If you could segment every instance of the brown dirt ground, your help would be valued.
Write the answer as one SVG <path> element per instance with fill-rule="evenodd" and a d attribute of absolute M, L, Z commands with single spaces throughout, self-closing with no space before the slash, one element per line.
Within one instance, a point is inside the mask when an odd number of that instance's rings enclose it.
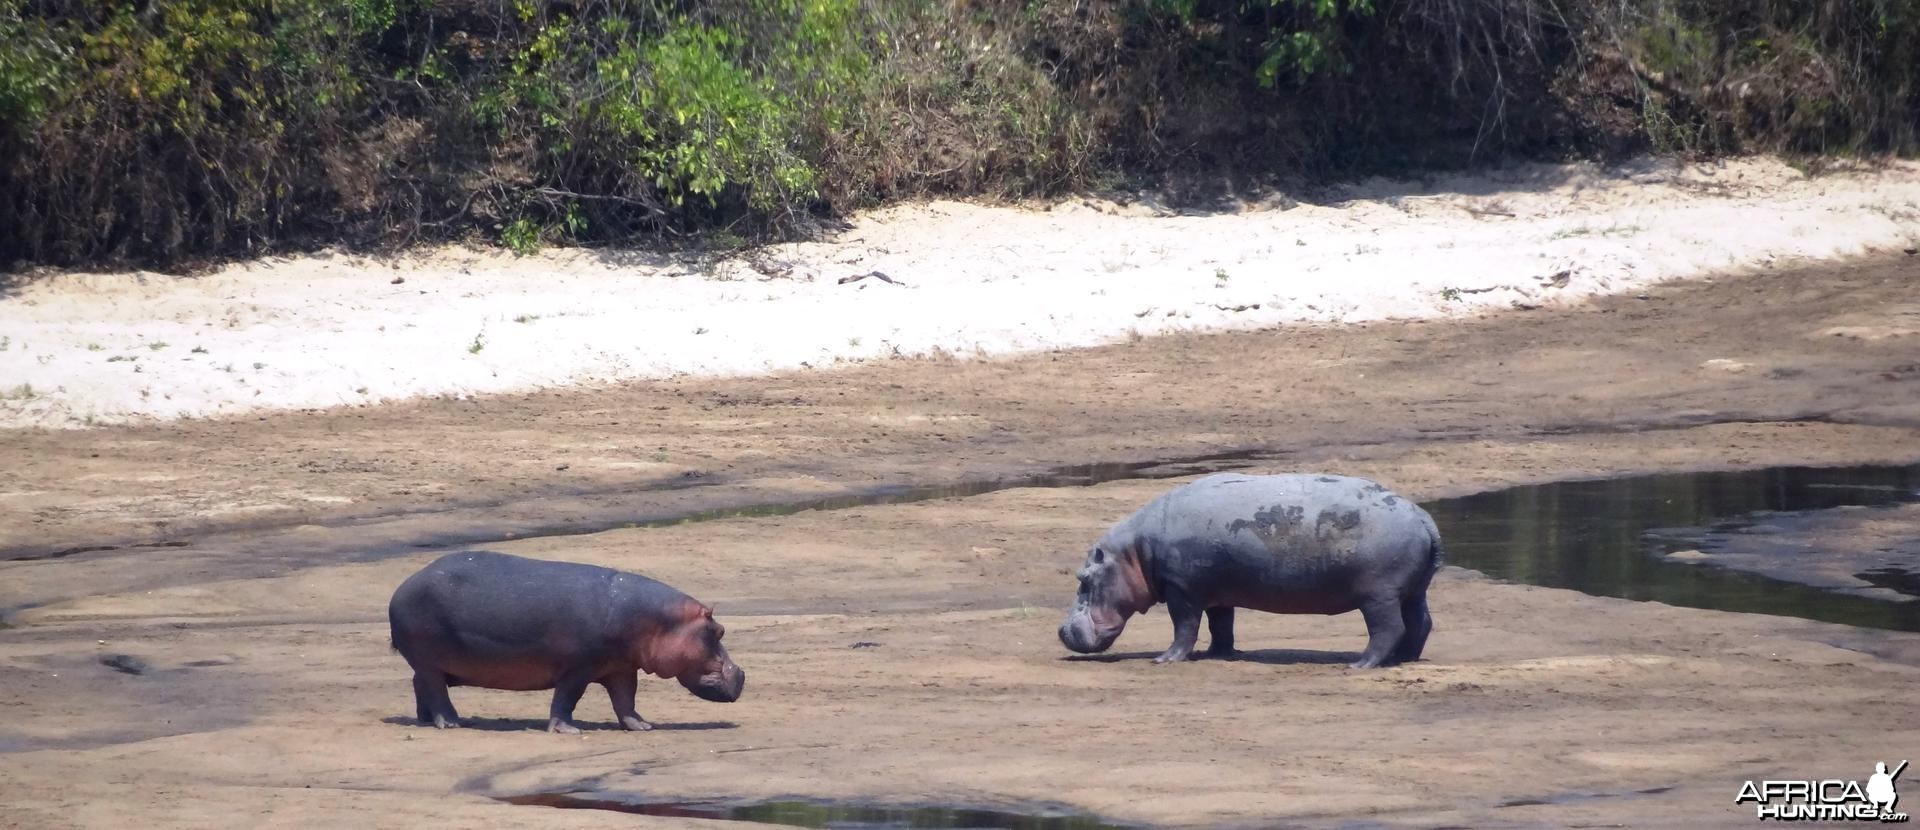
<path fill-rule="evenodd" d="M 1616 472 L 1920 459 L 1920 267 L 1896 262 L 1715 280 L 1563 310 L 1518 312 L 1477 320 L 1183 337 L 993 362 L 903 362 L 753 379 L 679 381 L 523 396 L 96 431 L 11 433 L 1 440 L 0 543 L 18 555 L 127 540 L 189 542 L 0 564 L 0 607 L 13 609 L 0 651 L 0 826 L 645 826 L 674 820 L 498 804 L 486 796 L 581 786 L 672 796 L 820 796 L 915 802 L 1049 801 L 1147 823 L 1345 826 L 1745 826 L 1753 816 L 1731 802 L 1741 780 L 1762 777 L 1864 777 L 1873 761 L 1909 758 L 1920 743 L 1909 694 L 1920 673 L 1920 637 L 1764 616 L 1726 614 L 1497 583 L 1449 568 L 1432 593 L 1437 627 L 1425 663 L 1366 673 L 1339 666 L 1364 640 L 1359 619 L 1241 615 L 1243 660 L 1154 667 L 1144 660 L 1169 637 L 1163 613 L 1136 620 L 1108 659 L 1069 659 L 1052 636 L 1086 542 L 1168 484 L 1134 481 L 498 543 L 497 550 L 640 569 L 718 605 L 750 683 L 741 703 L 715 707 L 657 680 L 642 689 L 641 711 L 665 728 L 651 733 L 543 734 L 544 695 L 455 690 L 477 728 L 443 732 L 413 726 L 404 664 L 386 648 L 383 602 L 397 581 L 435 555 L 407 544 L 479 523 L 507 534 L 541 524 L 659 515 L 680 508 L 1009 475 L 1061 464 L 1194 455 L 1258 445 L 1277 454 L 1259 467 L 1365 474 L 1421 499 L 1512 483 Z M 119 674 L 98 662 L 111 653 L 144 659 L 146 674 Z M 604 696 L 583 700 L 582 720 L 607 726 Z"/>

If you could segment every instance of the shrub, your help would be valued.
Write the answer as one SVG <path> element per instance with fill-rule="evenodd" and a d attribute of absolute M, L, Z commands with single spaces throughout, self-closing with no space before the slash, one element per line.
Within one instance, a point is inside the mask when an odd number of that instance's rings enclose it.
<path fill-rule="evenodd" d="M 1910 0 L 1755 0 L 935 0 L 570 0 L 481 3 L 451 0 L 0 0 L 0 264 L 129 262 L 164 267 L 314 244 L 390 245 L 479 234 L 526 253 L 545 245 L 717 232 L 757 237 L 803 230 L 818 216 L 914 195 L 1026 196 L 1076 188 L 1158 183 L 1189 197 L 1248 183 L 1467 164 L 1501 158 L 1657 152 L 1911 152 L 1920 108 L 1920 5 Z"/>

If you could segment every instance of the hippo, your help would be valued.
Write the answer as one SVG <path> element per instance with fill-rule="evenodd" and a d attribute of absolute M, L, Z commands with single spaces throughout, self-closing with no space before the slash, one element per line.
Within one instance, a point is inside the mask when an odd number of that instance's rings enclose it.
<path fill-rule="evenodd" d="M 653 728 L 634 709 L 639 672 L 677 680 L 697 697 L 714 702 L 736 702 L 744 688 L 744 674 L 723 648 L 724 627 L 713 619 L 711 608 L 665 584 L 640 575 L 584 564 L 533 559 L 486 551 L 463 551 L 442 556 L 398 586 L 388 606 L 393 648 L 412 666 L 417 718 L 442 729 L 460 725 L 447 688 L 461 685 L 520 691 L 553 689 L 548 730 L 557 733 L 578 733 L 571 714 L 589 683 L 605 687 L 620 725 L 631 731 Z"/>
<path fill-rule="evenodd" d="M 1235 655 L 1233 629 L 1235 608 L 1294 614 L 1337 614 L 1361 610 L 1369 632 L 1368 646 L 1352 668 L 1370 668 L 1419 659 L 1432 627 L 1425 594 L 1444 557 L 1439 533 L 1430 516 L 1418 505 L 1369 480 L 1342 476 L 1303 474 L 1261 476 L 1224 474 L 1205 477 L 1167 492 L 1109 530 L 1089 552 L 1080 571 L 1077 599 L 1058 633 L 1063 645 L 1077 653 L 1098 653 L 1110 647 L 1131 616 L 1165 602 L 1174 627 L 1173 643 L 1153 661 L 1162 664 L 1191 659 L 1204 611 L 1212 638 L 1207 657 Z"/>

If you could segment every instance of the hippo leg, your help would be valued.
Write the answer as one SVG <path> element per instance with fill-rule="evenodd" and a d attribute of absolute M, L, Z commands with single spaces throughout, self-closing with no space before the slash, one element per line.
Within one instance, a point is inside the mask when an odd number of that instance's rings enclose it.
<path fill-rule="evenodd" d="M 632 671 L 617 671 L 601 681 L 607 691 L 617 719 L 624 728 L 633 731 L 644 731 L 653 729 L 653 725 L 642 718 L 635 708 L 635 698 L 637 690 L 637 674 Z"/>
<path fill-rule="evenodd" d="M 1168 611 L 1174 626 L 1174 639 L 1168 649 L 1153 660 L 1157 665 L 1188 660 L 1197 642 L 1203 610 L 1200 606 L 1185 599 L 1169 597 L 1167 601 Z"/>
<path fill-rule="evenodd" d="M 460 727 L 459 717 L 450 699 L 446 677 L 441 674 L 417 670 L 412 681 L 416 698 L 416 713 L 419 720 L 441 729 Z"/>
<path fill-rule="evenodd" d="M 1368 646 L 1358 661 L 1349 665 L 1353 668 L 1373 668 L 1389 663 L 1407 631 L 1402 616 L 1400 602 L 1395 598 L 1367 600 L 1361 608 L 1369 633 Z"/>
<path fill-rule="evenodd" d="M 577 672 L 570 672 L 559 677 L 556 683 L 550 709 L 550 717 L 548 731 L 561 734 L 576 734 L 581 731 L 572 722 L 573 711 L 592 679 Z"/>
<path fill-rule="evenodd" d="M 413 684 L 416 701 L 416 718 L 424 724 L 433 722 L 432 708 L 429 702 L 429 691 L 422 677 L 417 672 L 413 679 Z"/>
<path fill-rule="evenodd" d="M 1206 614 L 1210 637 L 1210 646 L 1206 653 L 1208 657 L 1227 658 L 1239 653 L 1234 646 L 1234 630 L 1235 608 L 1231 606 L 1219 606 L 1207 610 Z"/>
<path fill-rule="evenodd" d="M 1392 658 L 1397 662 L 1413 662 L 1419 660 L 1432 627 L 1431 619 L 1425 595 L 1422 593 L 1402 600 L 1400 607 L 1405 633 Z"/>

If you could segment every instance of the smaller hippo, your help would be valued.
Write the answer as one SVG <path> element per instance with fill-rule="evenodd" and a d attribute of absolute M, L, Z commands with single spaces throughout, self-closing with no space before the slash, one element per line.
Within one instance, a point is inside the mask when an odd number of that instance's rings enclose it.
<path fill-rule="evenodd" d="M 444 555 L 401 583 L 388 605 L 392 644 L 413 669 L 417 718 L 442 729 L 460 725 L 447 688 L 460 685 L 520 691 L 554 689 L 547 729 L 557 733 L 578 733 L 571 714 L 589 683 L 600 683 L 607 691 L 620 724 L 631 731 L 653 728 L 634 710 L 639 672 L 675 679 L 696 696 L 713 702 L 734 702 L 743 693 L 744 675 L 720 643 L 726 632 L 709 607 L 664 584 L 644 576 L 591 565 L 532 559 L 485 551 L 466 551 Z"/>
<path fill-rule="evenodd" d="M 1444 558 L 1439 533 L 1430 516 L 1417 505 L 1365 479 L 1322 475 L 1221 475 L 1209 476 L 1171 490 L 1112 528 L 1092 549 L 1079 573 L 1077 600 L 1058 634 L 1065 647 L 1080 653 L 1104 652 L 1121 633 L 1128 618 L 1164 601 L 1175 629 L 1173 643 L 1154 663 L 1189 660 L 1205 613 L 1211 634 L 1210 657 L 1234 654 L 1233 620 L 1235 608 L 1294 614 L 1339 614 L 1360 609 L 1370 634 L 1367 648 L 1352 667 L 1366 668 L 1419 659 L 1432 626 L 1425 593 Z"/>

